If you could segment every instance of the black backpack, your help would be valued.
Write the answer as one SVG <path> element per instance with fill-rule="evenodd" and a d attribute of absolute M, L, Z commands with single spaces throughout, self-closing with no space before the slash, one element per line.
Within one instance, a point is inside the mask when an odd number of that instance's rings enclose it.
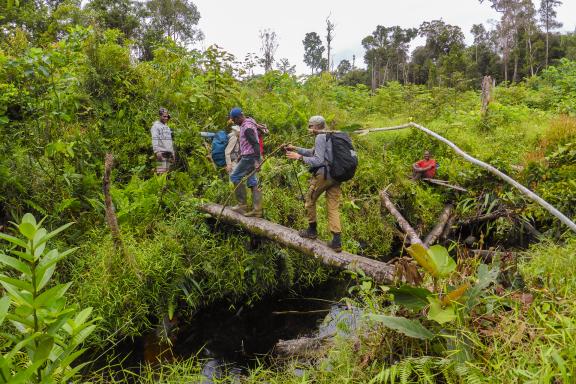
<path fill-rule="evenodd" d="M 351 179 L 354 175 L 358 164 L 358 158 L 353 146 L 352 142 L 348 134 L 341 132 L 337 133 L 331 133 L 327 134 L 327 142 L 329 139 L 332 143 L 332 151 L 333 159 L 330 165 L 330 176 L 335 180 L 339 182 L 344 182 Z"/>

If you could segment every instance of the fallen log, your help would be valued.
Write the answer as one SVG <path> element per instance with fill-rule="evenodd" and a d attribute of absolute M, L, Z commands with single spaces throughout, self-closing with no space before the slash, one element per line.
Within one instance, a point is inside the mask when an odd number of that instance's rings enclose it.
<path fill-rule="evenodd" d="M 407 234 L 410 244 L 414 244 L 416 243 L 423 244 L 422 240 L 421 240 L 416 232 L 404 217 L 400 213 L 396 208 L 387 195 L 386 191 L 381 191 L 380 196 L 382 204 L 387 208 L 390 213 L 396 220 L 400 226 L 403 231 Z"/>
<path fill-rule="evenodd" d="M 487 250 L 470 250 L 473 256 L 480 258 L 484 262 L 490 263 L 497 257 L 501 259 L 508 258 L 515 258 L 518 254 L 515 252 L 509 251 Z"/>
<path fill-rule="evenodd" d="M 508 216 L 510 212 L 506 210 L 498 210 L 491 213 L 486 214 L 470 218 L 464 219 L 459 220 L 458 223 L 460 226 L 473 224 L 474 223 L 478 223 L 493 220 L 501 217 Z"/>
<path fill-rule="evenodd" d="M 443 180 L 430 178 L 424 178 L 421 180 L 423 180 L 430 183 L 441 186 L 456 190 L 463 192 L 467 192 L 468 190 L 460 186 L 448 183 L 448 182 Z"/>
<path fill-rule="evenodd" d="M 538 195 L 527 188 L 510 177 L 489 164 L 477 159 L 465 152 L 453 143 L 442 136 L 416 123 L 412 122 L 398 126 L 383 128 L 364 129 L 355 131 L 351 133 L 362 135 L 372 132 L 398 130 L 413 127 L 418 129 L 450 146 L 456 153 L 468 161 L 484 169 L 498 177 L 522 192 L 525 195 L 539 204 L 551 214 L 557 218 L 576 233 L 576 224 L 566 216 Z"/>
<path fill-rule="evenodd" d="M 335 334 L 318 337 L 302 337 L 297 339 L 287 340 L 280 340 L 274 345 L 273 352 L 276 357 L 283 358 L 310 358 L 317 357 L 323 347 L 329 344 Z"/>
<path fill-rule="evenodd" d="M 450 234 L 452 229 L 453 224 L 456 218 L 456 216 L 455 214 L 451 214 L 443 230 L 440 238 L 442 239 L 440 240 L 446 240 Z"/>
<path fill-rule="evenodd" d="M 429 246 L 433 244 L 439 237 L 443 232 L 445 226 L 450 219 L 453 208 L 453 204 L 447 204 L 438 219 L 438 223 L 436 225 L 426 237 L 423 243 L 425 246 Z"/>
<path fill-rule="evenodd" d="M 214 217 L 220 217 L 220 220 L 227 223 L 239 225 L 250 232 L 257 235 L 264 237 L 318 259 L 324 264 L 353 271 L 362 271 L 377 282 L 384 283 L 392 283 L 395 273 L 395 268 L 393 265 L 353 254 L 344 251 L 339 253 L 335 252 L 326 244 L 318 240 L 307 239 L 300 236 L 296 230 L 262 219 L 244 216 L 233 211 L 218 204 L 208 203 L 199 206 L 200 210 Z"/>

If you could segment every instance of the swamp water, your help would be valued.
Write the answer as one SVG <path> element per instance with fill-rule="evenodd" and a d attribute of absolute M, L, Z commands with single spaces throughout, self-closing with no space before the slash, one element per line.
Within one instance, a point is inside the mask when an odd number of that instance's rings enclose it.
<path fill-rule="evenodd" d="M 246 372 L 247 368 L 255 366 L 258 360 L 265 361 L 278 341 L 296 339 L 300 337 L 322 337 L 335 334 L 338 328 L 354 328 L 359 315 L 357 312 L 348 310 L 340 300 L 348 294 L 349 282 L 333 278 L 318 286 L 298 292 L 290 291 L 267 298 L 253 305 L 231 308 L 228 304 L 214 305 L 199 312 L 188 322 L 184 319 L 179 320 L 178 329 L 172 332 L 172 347 L 170 348 L 153 332 L 130 343 L 123 343 L 115 349 L 113 361 L 122 361 L 122 369 L 137 372 L 142 364 L 148 363 L 153 365 L 163 361 L 184 360 L 195 357 L 202 362 L 202 383 L 209 383 L 216 379 L 226 375 L 239 377 Z"/>

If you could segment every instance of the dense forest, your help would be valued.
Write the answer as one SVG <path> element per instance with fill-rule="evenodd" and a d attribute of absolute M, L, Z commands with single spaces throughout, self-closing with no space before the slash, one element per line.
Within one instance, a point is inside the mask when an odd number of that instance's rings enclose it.
<path fill-rule="evenodd" d="M 372 34 L 363 39 L 365 69 L 347 61 L 331 64 L 330 48 L 315 31 L 303 36 L 304 59 L 313 74 L 298 77 L 286 59 L 275 61 L 276 34 L 271 30 L 261 31 L 262 57 L 250 55 L 242 61 L 215 45 L 201 51 L 190 47 L 203 36 L 197 26 L 201 12 L 189 0 L 88 1 L 9 0 L 0 2 L 0 241 L 0 383 L 136 382 L 356 383 L 573 383 L 576 379 L 576 311 L 571 294 L 576 288 L 576 238 L 573 231 L 533 200 L 489 172 L 465 160 L 445 144 L 415 128 L 354 135 L 352 131 L 417 122 L 451 141 L 469 154 L 497 168 L 531 190 L 572 220 L 576 219 L 576 33 L 558 33 L 557 0 L 543 0 L 537 9 L 531 0 L 493 0 L 486 2 L 502 15 L 492 29 L 480 24 L 473 27 L 474 45 L 466 46 L 462 29 L 435 19 L 414 28 L 376 26 Z M 343 248 L 346 252 L 387 263 L 397 271 L 394 281 L 378 282 L 359 270 L 338 271 L 305 254 L 208 215 L 199 208 L 208 202 L 231 204 L 232 187 L 225 172 L 211 162 L 209 143 L 199 133 L 225 129 L 231 107 L 238 106 L 271 131 L 264 139 L 265 160 L 259 173 L 264 197 L 264 219 L 296 230 L 306 226 L 302 196 L 309 174 L 304 164 L 290 162 L 279 149 L 285 142 L 309 148 L 314 139 L 305 132 L 310 115 L 324 115 L 330 129 L 349 132 L 360 160 L 355 177 L 342 185 Z M 241 313 L 279 296 L 287 300 L 335 280 L 347 287 L 337 300 L 343 314 L 333 335 L 315 339 L 314 349 L 286 358 L 254 356 L 241 370 L 219 368 L 218 374 L 206 375 L 205 348 L 185 357 L 176 353 L 159 353 L 130 365 L 123 347 L 133 342 L 137 349 L 167 351 L 203 331 L 188 324 L 217 307 L 233 322 Z M 170 110 L 176 157 L 172 172 L 155 175 L 150 130 L 161 106 Z M 382 190 L 422 238 L 434 229 L 447 206 L 451 207 L 450 223 L 431 249 L 414 246 L 381 201 Z M 429 149 L 439 164 L 437 178 L 464 188 L 465 192 L 410 179 L 411 165 Z M 320 203 L 318 229 L 321 239 L 329 239 L 324 203 Z M 486 74 L 496 83 L 482 103 L 480 86 Z M 425 45 L 408 52 L 415 36 L 425 37 Z M 327 36 L 334 29 L 333 21 L 327 20 Z"/>

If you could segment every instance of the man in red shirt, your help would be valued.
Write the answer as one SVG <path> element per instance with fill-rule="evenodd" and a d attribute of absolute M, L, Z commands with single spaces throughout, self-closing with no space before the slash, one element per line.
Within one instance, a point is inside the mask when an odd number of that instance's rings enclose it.
<path fill-rule="evenodd" d="M 424 159 L 417 162 L 412 165 L 413 171 L 413 179 L 428 178 L 434 178 L 436 171 L 437 165 L 435 160 L 430 158 L 430 153 L 427 149 L 424 153 Z"/>

